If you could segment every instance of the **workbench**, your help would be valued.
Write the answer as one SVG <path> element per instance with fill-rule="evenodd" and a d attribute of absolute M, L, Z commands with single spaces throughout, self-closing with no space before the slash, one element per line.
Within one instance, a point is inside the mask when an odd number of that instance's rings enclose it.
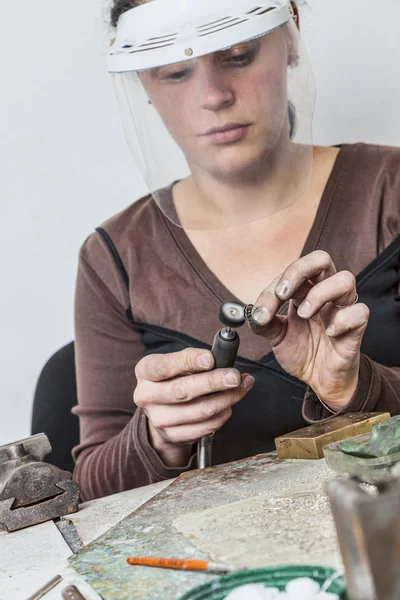
<path fill-rule="evenodd" d="M 100 600 L 100 596 L 82 579 L 68 563 L 68 558 L 72 553 L 54 522 L 51 521 L 12 533 L 0 532 L 0 600 L 24 600 L 59 573 L 63 579 L 54 589 L 45 595 L 44 600 L 61 600 L 61 590 L 67 585 L 75 584 L 87 600 Z M 75 526 L 83 545 L 88 544 L 171 484 L 173 479 L 82 504 L 78 512 L 68 516 Z M 327 469 L 324 459 L 316 461 L 298 461 L 311 465 L 316 476 L 323 481 L 335 475 Z M 195 575 L 193 585 L 197 585 Z"/>
<path fill-rule="evenodd" d="M 51 521 L 11 533 L 0 532 L 0 600 L 25 600 L 56 575 L 59 574 L 64 578 L 55 588 L 44 596 L 44 600 L 61 600 L 61 590 L 68 585 L 75 584 L 88 600 L 100 600 L 100 596 L 90 588 L 68 563 L 67 558 L 73 554 L 53 521 Z M 84 545 L 92 541 L 170 484 L 173 480 L 170 480 L 131 490 L 82 504 L 78 512 L 67 517 L 73 522 Z"/>

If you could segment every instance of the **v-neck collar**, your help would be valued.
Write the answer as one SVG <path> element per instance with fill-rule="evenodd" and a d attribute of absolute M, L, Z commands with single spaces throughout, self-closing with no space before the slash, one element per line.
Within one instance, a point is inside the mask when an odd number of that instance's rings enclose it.
<path fill-rule="evenodd" d="M 210 349 L 210 344 L 181 332 L 170 329 L 166 327 L 147 322 L 140 321 L 135 319 L 131 316 L 130 321 L 133 326 L 140 331 L 153 333 L 164 338 L 183 343 L 187 347 L 194 347 Z M 357 288 L 362 294 L 368 281 L 378 270 L 383 268 L 393 257 L 399 254 L 400 246 L 400 235 L 398 235 L 386 249 L 365 267 L 360 272 L 356 278 L 357 284 Z M 298 380 L 284 371 L 276 359 L 272 350 L 266 352 L 258 359 L 252 359 L 239 354 L 236 360 L 244 366 L 253 365 L 261 365 L 272 370 L 277 374 L 295 383 L 299 384 Z"/>
<path fill-rule="evenodd" d="M 188 264 L 191 269 L 194 270 L 203 283 L 220 304 L 228 299 L 241 302 L 222 282 L 211 270 L 205 262 L 192 243 L 184 229 L 174 224 L 162 213 L 161 215 L 164 222 L 176 244 L 181 254 Z M 300 257 L 309 253 L 318 248 L 318 243 L 325 228 L 330 212 L 330 208 L 337 191 L 342 168 L 346 161 L 347 154 L 351 150 L 352 145 L 347 144 L 341 146 L 336 158 L 321 198 L 314 221 L 311 227 L 302 250 Z M 172 185 L 167 193 L 171 194 L 171 201 L 173 204 L 172 195 Z"/>

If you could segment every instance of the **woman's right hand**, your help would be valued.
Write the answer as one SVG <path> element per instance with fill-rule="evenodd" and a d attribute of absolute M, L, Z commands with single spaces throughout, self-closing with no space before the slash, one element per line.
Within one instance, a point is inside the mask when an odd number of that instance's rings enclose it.
<path fill-rule="evenodd" d="M 192 452 L 192 444 L 203 436 L 213 433 L 220 429 L 232 414 L 232 407 L 244 397 L 254 384 L 254 378 L 248 374 L 242 374 L 234 368 L 214 369 L 214 358 L 210 351 L 189 348 L 182 351 L 173 353 L 148 355 L 138 363 L 135 370 L 137 384 L 134 394 L 134 403 L 143 410 L 148 417 L 150 442 L 167 466 L 180 467 L 186 464 Z"/>

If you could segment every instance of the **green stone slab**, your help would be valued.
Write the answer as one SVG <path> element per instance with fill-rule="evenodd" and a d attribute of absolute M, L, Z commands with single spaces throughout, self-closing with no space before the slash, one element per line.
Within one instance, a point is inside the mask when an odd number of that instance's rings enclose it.
<path fill-rule="evenodd" d="M 351 439 L 338 443 L 337 447 L 343 453 L 360 458 L 376 458 L 388 456 L 400 452 L 400 416 L 396 416 L 376 424 L 373 426 L 370 438 L 366 443 Z"/>
<path fill-rule="evenodd" d="M 329 477 L 330 473 L 324 461 L 300 461 L 279 459 L 275 452 L 207 469 L 185 473 L 152 499 L 69 559 L 70 563 L 105 600 L 175 600 L 196 586 L 213 580 L 217 577 L 206 574 L 128 565 L 126 559 L 128 555 L 159 556 L 178 558 L 208 558 L 173 526 L 174 521 L 181 515 L 217 506 L 224 505 L 271 492 L 277 494 L 281 488 L 302 489 L 311 490 L 313 486 Z"/>

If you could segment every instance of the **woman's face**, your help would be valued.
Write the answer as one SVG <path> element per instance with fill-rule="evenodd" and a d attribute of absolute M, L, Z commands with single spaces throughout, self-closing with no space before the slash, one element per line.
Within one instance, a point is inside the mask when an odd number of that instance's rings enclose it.
<path fill-rule="evenodd" d="M 284 27 L 257 39 L 238 44 L 229 49 L 198 58 L 142 72 L 140 76 L 147 93 L 170 133 L 185 155 L 190 167 L 202 170 L 219 178 L 238 179 L 248 176 L 252 176 L 264 159 L 275 146 L 281 135 L 289 135 L 287 89 L 288 37 Z"/>

